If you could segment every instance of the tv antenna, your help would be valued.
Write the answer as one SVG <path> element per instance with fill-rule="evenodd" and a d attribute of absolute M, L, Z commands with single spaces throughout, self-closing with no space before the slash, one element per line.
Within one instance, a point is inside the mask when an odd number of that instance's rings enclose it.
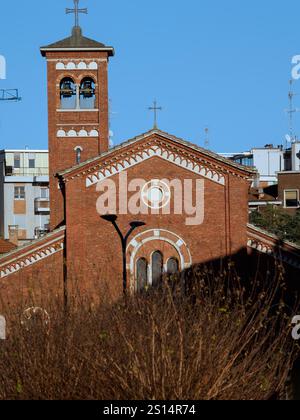
<path fill-rule="evenodd" d="M 209 129 L 207 126 L 205 129 L 205 149 L 210 149 L 210 144 L 209 133 Z"/>
<path fill-rule="evenodd" d="M 112 129 L 112 119 L 114 115 L 117 115 L 117 112 L 114 112 L 112 109 L 112 99 L 109 99 L 109 134 L 109 146 L 111 149 L 114 145 L 113 139 L 114 135 L 114 133 Z"/>
<path fill-rule="evenodd" d="M 286 111 L 289 117 L 289 134 L 285 136 L 286 142 L 286 148 L 288 147 L 288 143 L 291 143 L 295 141 L 297 137 L 295 136 L 294 129 L 294 114 L 298 112 L 300 112 L 300 109 L 294 107 L 294 96 L 298 95 L 293 90 L 293 80 L 289 80 L 290 88 L 288 95 L 289 101 L 289 107 Z"/>

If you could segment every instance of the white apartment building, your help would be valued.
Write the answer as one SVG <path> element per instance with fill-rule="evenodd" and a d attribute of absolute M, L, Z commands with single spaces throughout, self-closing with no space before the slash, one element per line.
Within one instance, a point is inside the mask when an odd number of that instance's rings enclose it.
<path fill-rule="evenodd" d="M 267 145 L 263 148 L 254 148 L 247 152 L 237 153 L 221 153 L 221 155 L 243 165 L 248 166 L 255 167 L 259 174 L 259 186 L 269 186 L 277 184 L 278 180 L 277 173 L 289 169 L 288 164 L 290 153 L 284 150 L 282 146 L 275 147 L 272 145 Z"/>
<path fill-rule="evenodd" d="M 48 150 L 0 150 L 0 237 L 9 240 L 17 245 L 21 245 L 27 242 L 39 237 L 47 232 L 49 228 L 50 202 L 49 201 L 49 175 L 48 154 Z"/>
<path fill-rule="evenodd" d="M 291 148 L 291 166 L 290 170 L 296 172 L 300 171 L 300 141 L 295 141 L 297 142 L 292 143 Z"/>

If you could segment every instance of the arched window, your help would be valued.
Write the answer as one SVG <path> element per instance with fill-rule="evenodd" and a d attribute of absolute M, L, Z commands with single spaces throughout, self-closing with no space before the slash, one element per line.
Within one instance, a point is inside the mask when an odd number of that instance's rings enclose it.
<path fill-rule="evenodd" d="M 81 162 L 81 156 L 83 149 L 79 146 L 78 145 L 75 149 L 76 157 L 76 164 L 80 164 Z"/>
<path fill-rule="evenodd" d="M 161 252 L 159 251 L 153 252 L 151 265 L 152 267 L 152 285 L 155 286 L 159 285 L 161 283 L 163 271 L 163 256 Z"/>
<path fill-rule="evenodd" d="M 148 264 L 146 259 L 144 258 L 140 258 L 137 262 L 137 288 L 138 292 L 144 291 L 148 283 Z"/>
<path fill-rule="evenodd" d="M 76 87 L 74 81 L 70 78 L 65 78 L 61 81 L 60 86 L 60 101 L 61 109 L 75 109 L 76 107 Z"/>
<path fill-rule="evenodd" d="M 169 275 L 173 275 L 179 272 L 179 263 L 177 258 L 170 258 L 167 263 L 167 272 Z"/>
<path fill-rule="evenodd" d="M 84 78 L 81 83 L 80 86 L 80 93 L 79 91 L 80 99 L 80 109 L 94 109 L 95 107 L 95 97 L 96 99 L 95 90 L 95 84 L 92 78 Z"/>

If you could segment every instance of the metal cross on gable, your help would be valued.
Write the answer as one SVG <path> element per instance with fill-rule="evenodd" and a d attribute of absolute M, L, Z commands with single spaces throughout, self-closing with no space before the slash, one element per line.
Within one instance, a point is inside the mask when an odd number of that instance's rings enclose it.
<path fill-rule="evenodd" d="M 157 111 L 162 111 L 163 108 L 158 106 L 157 105 L 157 101 L 155 100 L 154 99 L 153 106 L 148 108 L 151 112 L 152 110 L 154 114 L 154 129 L 157 129 L 158 128 L 157 123 Z"/>
<path fill-rule="evenodd" d="M 80 13 L 84 14 L 88 14 L 88 9 L 86 8 L 79 8 L 79 0 L 73 0 L 74 2 L 74 7 L 73 9 L 69 8 L 66 9 L 66 14 L 70 14 L 74 13 L 75 17 L 75 27 L 79 27 L 79 15 Z"/>

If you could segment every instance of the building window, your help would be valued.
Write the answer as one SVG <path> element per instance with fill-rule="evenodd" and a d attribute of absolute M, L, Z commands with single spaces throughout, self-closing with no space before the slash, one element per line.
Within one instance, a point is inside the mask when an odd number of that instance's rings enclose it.
<path fill-rule="evenodd" d="M 179 271 L 179 264 L 178 259 L 174 258 L 170 258 L 168 261 L 167 266 L 167 272 L 169 275 L 173 275 L 178 273 Z"/>
<path fill-rule="evenodd" d="M 157 286 L 160 285 L 162 279 L 163 271 L 163 256 L 161 252 L 159 251 L 153 252 L 151 264 L 152 266 L 152 284 L 153 286 Z"/>
<path fill-rule="evenodd" d="M 284 193 L 284 198 L 285 208 L 298 208 L 299 206 L 299 190 L 285 190 Z"/>
<path fill-rule="evenodd" d="M 60 103 L 61 109 L 75 109 L 76 107 L 76 86 L 74 82 L 71 78 L 65 78 L 61 81 L 60 86 Z"/>
<path fill-rule="evenodd" d="M 25 200 L 25 187 L 23 186 L 16 186 L 14 189 L 14 199 L 17 200 Z"/>
<path fill-rule="evenodd" d="M 76 159 L 76 163 L 77 165 L 81 163 L 81 156 L 83 149 L 79 146 L 78 145 L 75 149 Z"/>
<path fill-rule="evenodd" d="M 14 155 L 14 168 L 19 169 L 21 168 L 21 158 L 19 153 L 17 154 L 16 152 Z"/>
<path fill-rule="evenodd" d="M 80 99 L 79 103 L 80 105 L 80 109 L 94 109 L 95 107 L 95 101 L 96 97 L 95 92 L 95 85 L 94 81 L 90 78 L 84 78 L 81 83 L 80 86 L 80 93 L 79 91 Z"/>
<path fill-rule="evenodd" d="M 49 197 L 49 189 L 47 188 L 41 188 L 40 193 L 42 199 L 48 199 Z"/>
<path fill-rule="evenodd" d="M 146 259 L 144 258 L 140 258 L 137 262 L 137 291 L 140 292 L 146 289 L 148 282 L 148 264 Z"/>
<path fill-rule="evenodd" d="M 29 166 L 30 169 L 34 169 L 36 167 L 35 162 L 35 154 L 30 153 L 28 158 Z"/>

